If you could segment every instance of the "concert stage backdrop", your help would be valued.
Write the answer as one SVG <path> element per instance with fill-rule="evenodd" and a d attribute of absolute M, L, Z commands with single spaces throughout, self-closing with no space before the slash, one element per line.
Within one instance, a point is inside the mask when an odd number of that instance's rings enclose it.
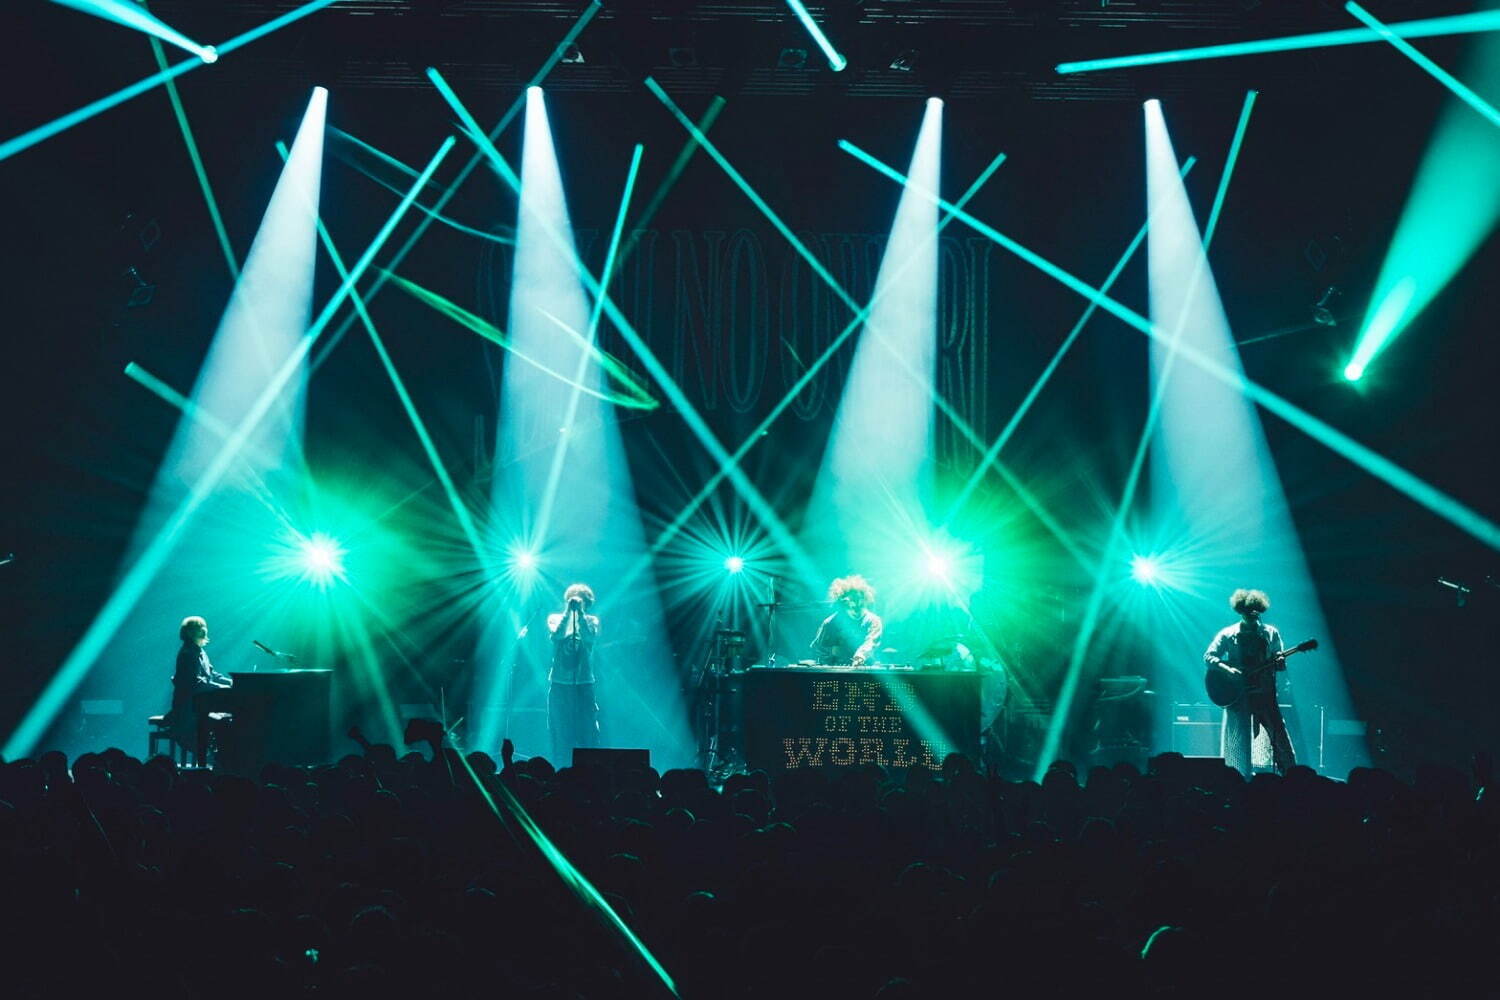
<path fill-rule="evenodd" d="M 1126 519 L 1131 537 L 1091 623 L 1089 600 L 1147 412 L 1152 373 L 1145 336 L 1097 311 L 1037 396 L 1028 395 L 1090 303 L 970 228 L 953 222 L 938 238 L 932 389 L 948 408 L 933 417 L 928 472 L 904 570 L 822 557 L 809 513 L 860 337 L 817 362 L 853 315 L 832 286 L 868 302 L 887 251 L 902 189 L 837 148 L 844 138 L 901 171 L 911 162 L 925 104 L 812 94 L 796 102 L 729 95 L 708 136 L 827 272 L 824 278 L 703 150 L 673 176 L 688 133 L 645 90 L 619 95 L 548 93 L 546 106 L 575 243 L 590 272 L 603 270 L 635 143 L 645 149 L 608 291 L 680 395 L 675 399 L 616 322 L 599 320 L 598 347 L 611 361 L 575 433 L 619 436 L 596 472 L 628 475 L 606 511 L 566 486 L 555 497 L 560 536 L 532 549 L 503 490 L 514 465 L 549 461 L 563 428 L 505 420 L 526 354 L 512 323 L 518 204 L 508 186 L 481 166 L 399 266 L 390 253 L 433 206 L 473 147 L 464 139 L 376 265 L 400 276 L 368 301 L 386 358 L 346 307 L 312 353 L 295 414 L 303 433 L 258 481 L 249 507 L 204 509 L 140 597 L 108 627 L 38 743 L 77 752 L 113 743 L 140 752 L 146 715 L 164 710 L 179 618 L 207 616 L 219 670 L 268 668 L 251 639 L 341 673 L 340 722 L 363 720 L 385 739 L 404 715 L 442 714 L 483 749 L 519 733 L 525 752 L 544 752 L 547 644 L 540 623 L 574 579 L 590 581 L 601 597 L 600 702 L 607 743 L 652 746 L 663 765 L 690 757 L 693 694 L 716 628 L 748 632 L 747 660 L 765 658 L 769 605 L 807 608 L 836 573 L 870 574 L 888 628 L 886 661 L 911 662 L 945 634 L 1006 667 L 1018 703 L 1049 713 L 1070 674 L 1080 690 L 1063 753 L 1092 748 L 1088 702 L 1098 675 L 1144 674 L 1161 704 L 1200 700 L 1201 655 L 1236 586 L 1266 584 L 1236 566 L 1232 523 L 1224 557 L 1175 589 L 1132 580 L 1131 557 L 1153 557 L 1146 516 Z M 0 164 L 20 198 L 9 209 L 12 381 L 4 401 L 12 482 L 3 505 L 15 564 L 2 568 L 9 661 L 0 718 L 9 733 L 31 712 L 148 539 L 154 487 L 185 413 L 124 370 L 129 363 L 183 397 L 197 384 L 233 286 L 167 99 L 153 94 Z M 1382 129 L 1388 109 L 1350 94 L 1266 93 L 1260 97 L 1209 259 L 1248 376 L 1482 512 L 1498 509 L 1484 460 L 1497 443 L 1489 392 L 1495 370 L 1481 275 L 1496 273 L 1496 247 L 1488 243 L 1372 386 L 1349 387 L 1338 370 L 1424 142 L 1423 129 Z M 1385 732 L 1458 747 L 1486 740 L 1495 688 L 1431 674 L 1472 660 L 1479 624 L 1435 578 L 1484 579 L 1493 551 L 1296 428 L 1262 412 L 1265 438 L 1322 606 L 1279 603 L 1269 616 L 1294 642 L 1325 620 L 1339 665 L 1304 658 L 1307 702 L 1345 697 L 1339 709 Z M 1097 287 L 1147 219 L 1140 102 L 947 101 L 939 168 L 943 195 L 956 199 L 1003 151 L 1008 157 L 966 206 L 971 213 Z M 420 170 L 455 119 L 435 90 L 333 89 L 329 96 L 319 213 L 347 265 L 393 210 Z M 235 256 L 243 263 L 283 166 L 273 145 L 297 134 L 312 79 L 261 81 L 204 75 L 182 89 Z M 1183 182 L 1201 225 L 1209 212 L 1239 113 L 1243 92 L 1179 96 L 1163 104 L 1178 159 L 1198 158 Z M 589 557 L 588 522 L 633 517 L 644 565 Z M 285 529 L 328 538 L 327 573 L 267 569 Z M 405 391 L 489 555 L 478 559 L 400 393 Z M 1144 314 L 1149 297 L 1144 246 L 1120 271 L 1111 295 Z M 734 452 L 779 528 L 727 478 L 704 433 Z M 464 92 L 479 121 L 496 122 L 519 90 Z M 1336 327 L 1315 323 L 1311 309 L 1329 284 L 1351 288 Z M 316 314 L 341 281 L 320 248 L 311 307 Z M 522 114 L 497 141 L 510 164 L 523 164 Z M 813 550 L 814 575 L 790 561 L 777 531 Z M 65 111 L 89 88 L 63 79 L 52 99 Z M 1010 434 L 997 464 L 967 485 L 1001 432 Z M 1079 672 L 1069 666 L 1084 628 L 1096 633 Z M 1439 99 L 1408 98 L 1402 113 L 1430 117 Z M 710 100 L 682 96 L 684 113 L 700 120 Z M 1140 510 L 1167 487 L 1146 476 Z M 559 399 L 579 380 L 552 371 Z M 1231 476 L 1208 460 L 1193 478 Z M 782 414 L 760 426 L 812 369 Z"/>

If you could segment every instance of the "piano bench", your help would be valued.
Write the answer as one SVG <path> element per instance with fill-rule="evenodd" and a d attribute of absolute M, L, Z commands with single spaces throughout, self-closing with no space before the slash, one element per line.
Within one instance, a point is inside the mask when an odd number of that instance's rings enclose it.
<path fill-rule="evenodd" d="M 156 715 L 148 718 L 148 758 L 163 754 L 170 755 L 179 766 L 185 765 L 188 758 L 188 750 L 174 739 L 165 715 Z"/>

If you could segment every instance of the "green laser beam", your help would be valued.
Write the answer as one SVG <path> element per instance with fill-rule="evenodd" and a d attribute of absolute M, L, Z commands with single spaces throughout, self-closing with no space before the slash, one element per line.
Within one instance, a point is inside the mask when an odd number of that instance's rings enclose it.
<path fill-rule="evenodd" d="M 650 562 L 677 536 L 712 493 L 763 437 L 769 428 L 792 404 L 848 339 L 852 337 L 887 292 L 916 260 L 925 245 L 913 251 L 894 273 L 892 281 L 884 288 L 877 288 L 868 303 L 861 307 L 802 374 L 757 426 L 747 434 L 726 465 L 720 467 L 667 525 L 652 544 L 645 556 L 622 575 L 622 590 L 649 568 Z M 961 207 L 969 202 L 1005 161 L 1007 155 L 999 152 L 955 203 Z M 938 225 L 934 238 L 954 219 L 953 212 L 945 212 Z"/>
<path fill-rule="evenodd" d="M 1472 108 L 1496 126 L 1500 128 L 1500 111 L 1451 74 L 1418 50 L 1389 27 L 1376 19 L 1354 0 L 1348 0 L 1344 9 L 1378 33 L 1381 37 L 1431 75 Z"/>
<path fill-rule="evenodd" d="M 124 374 L 224 441 L 231 439 L 234 430 L 209 411 L 132 360 L 124 369 Z M 259 476 L 255 474 L 255 486 L 262 500 L 284 523 L 288 523 L 284 515 L 267 500 L 265 487 Z M 265 455 L 256 455 L 257 460 L 264 466 L 272 463 Z"/>
<path fill-rule="evenodd" d="M 1058 74 L 1068 74 L 1269 53 L 1379 42 L 1382 36 L 1365 29 L 1342 29 L 1301 35 L 1107 58 L 1060 63 L 1055 67 Z M 1430 37 L 1500 30 L 1500 10 L 1401 22 L 1388 26 L 1392 32 L 1402 38 Z"/>
<path fill-rule="evenodd" d="M 601 368 L 623 385 L 627 391 L 622 393 L 603 392 L 578 382 L 520 351 L 503 331 L 486 320 L 464 309 L 441 295 L 396 274 L 390 273 L 398 287 L 450 319 L 496 344 L 509 353 L 567 386 L 574 387 L 605 402 L 630 409 L 655 410 L 660 404 L 630 373 L 624 365 L 606 352 L 593 348 Z M 577 338 L 582 339 L 575 331 L 568 330 Z"/>
<path fill-rule="evenodd" d="M 944 524 L 950 524 L 967 503 L 1000 453 L 1011 438 L 1099 307 L 1098 302 L 1090 301 L 1083 313 L 1067 335 L 994 441 L 985 452 L 980 462 L 950 505 Z M 1102 292 L 1108 292 L 1146 238 L 1152 222 L 1149 215 L 1100 286 Z M 1186 177 L 1196 163 L 1195 157 L 1189 157 L 1182 166 L 1179 176 Z"/>
<path fill-rule="evenodd" d="M 346 131 L 330 125 L 327 130 L 329 134 L 370 155 L 411 178 L 417 176 L 417 171 L 398 159 Z M 507 245 L 514 245 L 514 239 L 494 232 L 488 232 L 465 224 L 430 208 L 419 200 L 413 207 L 436 221 L 456 230 L 486 241 Z M 352 155 L 336 153 L 349 167 L 383 188 L 399 196 L 404 193 L 402 188 L 386 180 L 358 162 Z"/>
<path fill-rule="evenodd" d="M 0 143 L 0 162 L 132 99 L 166 82 L 205 65 L 200 58 L 186 60 L 40 126 Z M 338 0 L 311 0 L 311 2 L 260 25 L 215 47 L 221 58 L 244 46 L 332 4 Z"/>
<path fill-rule="evenodd" d="M 9 759 L 31 753 L 69 698 L 167 560 L 185 526 L 216 487 L 308 355 L 312 347 L 409 208 L 420 186 L 436 169 L 457 141 L 451 135 L 442 143 L 413 188 L 383 226 L 280 369 L 275 374 L 233 434 L 126 573 L 34 705 L 27 712 L 0 752 Z"/>
<path fill-rule="evenodd" d="M 1500 549 L 1500 526 L 1447 494 L 1245 376 L 1222 365 L 1207 355 L 1188 346 L 1180 346 L 1176 353 L 1217 380 L 1242 393 L 1299 430 L 1492 548 Z M 1171 339 L 1149 320 L 982 221 L 960 210 L 956 216 L 966 225 L 1066 287 L 1103 308 L 1138 331 L 1158 340 Z M 907 184 L 905 176 L 848 141 L 840 140 L 840 148 L 897 183 Z M 950 204 L 933 192 L 923 192 L 942 206 Z"/>
<path fill-rule="evenodd" d="M 645 79 L 646 86 L 696 139 L 730 178 L 784 237 L 799 255 L 862 323 L 869 314 L 797 236 L 708 138 L 696 130 L 691 121 L 652 77 Z M 974 448 L 982 454 L 987 449 L 987 443 L 937 389 L 926 373 L 916 371 L 899 352 L 893 352 L 894 358 L 904 371 L 925 388 L 932 402 Z M 1077 545 L 1067 533 L 1057 534 L 1057 539 L 1074 558 L 1087 566 L 1087 560 Z M 1031 508 L 1041 523 L 1050 530 L 1061 529 L 1060 525 L 1039 506 Z M 1023 492 L 1016 494 L 1025 502 L 1031 494 Z M 874 336 L 881 337 L 880 331 L 873 330 Z"/>
<path fill-rule="evenodd" d="M 1170 348 L 1163 361 L 1151 394 L 1150 404 L 1097 571 L 1092 590 L 1048 728 L 1034 777 L 1039 781 L 1058 753 L 1081 678 L 1083 668 L 1118 562 L 1123 556 L 1117 554 L 1126 538 L 1126 525 L 1135 500 L 1151 439 L 1159 422 L 1167 383 L 1172 372 L 1192 301 L 1208 268 L 1207 261 L 1214 227 L 1232 178 L 1257 92 L 1251 89 L 1246 96 L 1216 192 L 1209 226 L 1205 228 L 1201 252 L 1195 253 L 1194 266 L 1171 337 Z"/>
<path fill-rule="evenodd" d="M 482 152 L 476 152 L 470 158 L 441 197 L 435 202 L 431 213 L 418 224 L 364 294 L 367 304 L 382 290 L 390 273 L 395 271 L 462 185 L 484 159 Z M 590 0 L 587 6 L 503 115 L 497 124 L 487 135 L 491 143 L 505 130 L 524 104 L 528 87 L 539 84 L 558 63 L 569 46 L 573 43 L 602 7 L 601 0 Z M 319 353 L 313 357 L 310 369 L 315 372 L 333 352 L 357 317 L 349 316 L 336 327 Z"/>
<path fill-rule="evenodd" d="M 545 544 L 563 468 L 572 433 L 558 435 L 539 507 L 535 536 L 531 541 L 534 546 Z M 619 208 L 611 235 L 600 279 L 600 286 L 607 289 L 612 278 L 626 215 L 643 156 L 643 145 L 635 144 Z M 596 297 L 592 306 L 586 335 L 563 424 L 570 432 L 576 418 L 581 396 L 581 387 L 591 360 L 602 310 L 603 297 Z M 556 317 L 549 317 L 560 325 L 567 326 Z"/>
<path fill-rule="evenodd" d="M 1219 221 L 1231 178 L 1238 159 L 1253 108 L 1259 92 L 1252 89 L 1247 91 L 1226 160 L 1226 164 L 1211 209 L 1203 237 L 1205 257 L 1211 243 Z"/>
<path fill-rule="evenodd" d="M 182 133 L 195 175 L 204 196 L 214 229 L 233 281 L 239 281 L 239 269 L 216 198 L 213 191 L 197 144 L 174 80 L 169 78 L 163 82 Z M 148 37 L 158 68 L 164 71 L 168 68 L 164 51 L 159 41 L 154 37 Z"/>
<path fill-rule="evenodd" d="M 689 136 L 664 177 L 632 226 L 632 234 L 620 253 L 621 262 L 628 260 L 641 238 L 642 234 L 661 206 L 699 147 L 695 138 Z M 723 97 L 715 95 L 696 127 L 705 134 L 710 130 L 727 103 Z"/>
<path fill-rule="evenodd" d="M 452 509 L 459 526 L 486 575 L 490 575 L 491 569 L 488 553 L 466 503 L 460 495 L 415 404 L 376 327 L 361 296 L 351 287 L 350 300 L 374 348 Z M 341 281 L 349 280 L 349 273 L 322 219 L 318 216 L 316 223 L 321 242 Z M 278 141 L 276 148 L 285 161 L 290 153 L 284 143 Z"/>
<path fill-rule="evenodd" d="M 494 786 L 511 817 L 571 891 L 600 914 L 625 940 L 674 997 L 678 995 L 674 981 L 664 967 L 586 877 L 546 835 L 503 780 L 496 780 Z M 509 828 L 491 792 L 479 777 L 455 740 L 456 755 L 476 786 L 487 805 L 504 827 Z"/>
<path fill-rule="evenodd" d="M 539 218 L 542 228 L 557 249 L 572 261 L 578 276 L 590 293 L 603 301 L 605 312 L 704 448 L 719 462 L 727 461 L 728 454 L 681 388 L 580 259 L 570 240 L 562 234 L 546 218 Z M 740 471 L 730 477 L 731 483 L 776 542 L 791 559 L 797 572 L 812 580 L 817 574 L 812 561 L 753 483 Z M 477 123 L 439 72 L 429 66 L 426 74 L 463 123 L 469 137 L 477 143 L 498 174 L 520 196 L 520 179 L 494 145 L 478 128 Z"/>

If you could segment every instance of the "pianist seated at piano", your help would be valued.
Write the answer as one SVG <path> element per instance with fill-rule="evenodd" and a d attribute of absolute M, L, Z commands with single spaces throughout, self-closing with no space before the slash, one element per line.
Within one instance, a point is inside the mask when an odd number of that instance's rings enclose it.
<path fill-rule="evenodd" d="M 196 754 L 199 753 L 199 721 L 194 703 L 195 698 L 199 693 L 230 688 L 233 683 L 232 678 L 215 670 L 203 648 L 209 643 L 208 628 L 204 617 L 190 616 L 183 619 L 179 628 L 179 634 L 182 644 L 177 654 L 173 682 L 173 695 L 169 721 L 174 741 Z"/>

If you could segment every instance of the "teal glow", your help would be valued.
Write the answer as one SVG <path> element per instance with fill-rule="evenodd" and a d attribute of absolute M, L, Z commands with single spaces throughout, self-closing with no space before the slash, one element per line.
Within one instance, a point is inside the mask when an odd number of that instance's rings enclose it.
<path fill-rule="evenodd" d="M 1364 29 L 1343 29 L 1301 35 L 1117 57 L 1060 63 L 1055 68 L 1059 74 L 1077 73 L 1260 54 L 1378 42 L 1381 38 L 1380 34 Z M 1392 32 L 1402 38 L 1430 37 L 1500 30 L 1500 10 L 1402 22 L 1389 26 Z"/>
<path fill-rule="evenodd" d="M 482 152 L 475 152 L 468 160 L 430 210 L 423 209 L 425 216 L 395 252 L 364 294 L 367 303 L 374 298 L 435 220 L 440 218 L 443 209 L 484 159 Z M 560 61 L 568 46 L 574 42 L 602 7 L 601 0 L 591 0 L 531 79 L 529 84 L 534 86 L 544 79 Z M 357 318 L 351 315 L 335 328 L 311 363 L 311 370 L 316 371 L 327 359 Z M 524 91 L 507 109 L 487 136 L 492 142 L 505 130 L 524 105 Z"/>
<path fill-rule="evenodd" d="M 218 60 L 218 52 L 211 46 L 205 46 L 193 41 L 160 20 L 141 5 L 123 0 L 51 0 L 54 2 L 144 33 L 173 45 L 196 56 L 204 63 L 212 63 Z"/>
<path fill-rule="evenodd" d="M 10 157 L 138 96 L 164 83 L 206 64 L 200 59 L 195 58 L 177 64 L 43 125 L 32 129 L 0 144 L 0 162 Z M 312 0 L 305 5 L 269 21 L 217 46 L 218 55 L 223 56 L 330 5 L 337 0 Z"/>
<path fill-rule="evenodd" d="M 847 67 L 847 59 L 839 53 L 813 18 L 801 0 L 787 0 L 788 5 L 827 58 L 831 69 L 838 73 Z"/>
<path fill-rule="evenodd" d="M 729 573 L 734 574 L 740 573 L 745 567 L 745 563 L 743 558 L 737 555 L 727 557 L 724 561 L 725 568 Z"/>
<path fill-rule="evenodd" d="M 1422 68 L 1495 126 L 1500 127 L 1500 111 L 1401 37 L 1389 27 L 1378 21 L 1353 0 L 1349 0 L 1345 6 L 1346 10 L 1378 32 L 1380 36 Z"/>
<path fill-rule="evenodd" d="M 451 136 L 443 142 L 410 193 L 395 210 L 301 340 L 252 405 L 231 439 L 220 446 L 209 464 L 129 569 L 42 693 L 4 745 L 3 756 L 13 758 L 31 753 L 172 553 L 185 527 L 217 485 L 221 482 L 295 375 L 303 369 L 303 362 L 318 336 L 324 331 L 404 215 L 420 187 L 448 154 L 455 142 Z"/>
<path fill-rule="evenodd" d="M 345 579 L 344 558 L 347 552 L 338 541 L 320 532 L 315 532 L 310 536 L 300 539 L 298 543 L 299 561 L 302 568 L 302 576 L 321 588 L 326 588 L 334 579 Z"/>
<path fill-rule="evenodd" d="M 1353 381 L 1361 378 L 1369 367 L 1422 313 L 1466 265 L 1494 231 L 1500 216 L 1500 132 L 1494 128 L 1494 117 L 1455 91 L 1462 100 L 1448 100 L 1441 110 L 1377 278 L 1360 331 L 1345 368 L 1345 377 Z M 1475 40 L 1463 57 L 1463 68 L 1481 94 L 1500 95 L 1500 35 L 1489 35 Z"/>
<path fill-rule="evenodd" d="M 1361 378 L 1372 360 L 1413 317 L 1412 305 L 1418 284 L 1412 275 L 1404 275 L 1376 299 L 1372 298 L 1373 308 L 1351 359 L 1345 370 L 1345 377 L 1352 381 Z"/>
<path fill-rule="evenodd" d="M 1143 585 L 1156 585 L 1159 579 L 1159 567 L 1157 561 L 1154 557 L 1137 555 L 1132 558 L 1130 571 L 1132 579 Z"/>
<path fill-rule="evenodd" d="M 1228 368 L 1194 348 L 1183 344 L 1177 350 L 1178 357 L 1204 370 L 1222 384 L 1244 394 L 1291 425 L 1492 548 L 1500 549 L 1500 526 L 1464 504 L 1238 372 Z M 1143 334 L 1170 342 L 1171 336 L 1148 319 L 961 209 L 954 212 L 960 221 L 1071 290 L 1093 302 Z M 897 183 L 905 183 L 905 176 L 848 141 L 840 139 L 839 146 L 854 157 Z M 941 206 L 950 207 L 938 195 L 928 192 Z"/>

